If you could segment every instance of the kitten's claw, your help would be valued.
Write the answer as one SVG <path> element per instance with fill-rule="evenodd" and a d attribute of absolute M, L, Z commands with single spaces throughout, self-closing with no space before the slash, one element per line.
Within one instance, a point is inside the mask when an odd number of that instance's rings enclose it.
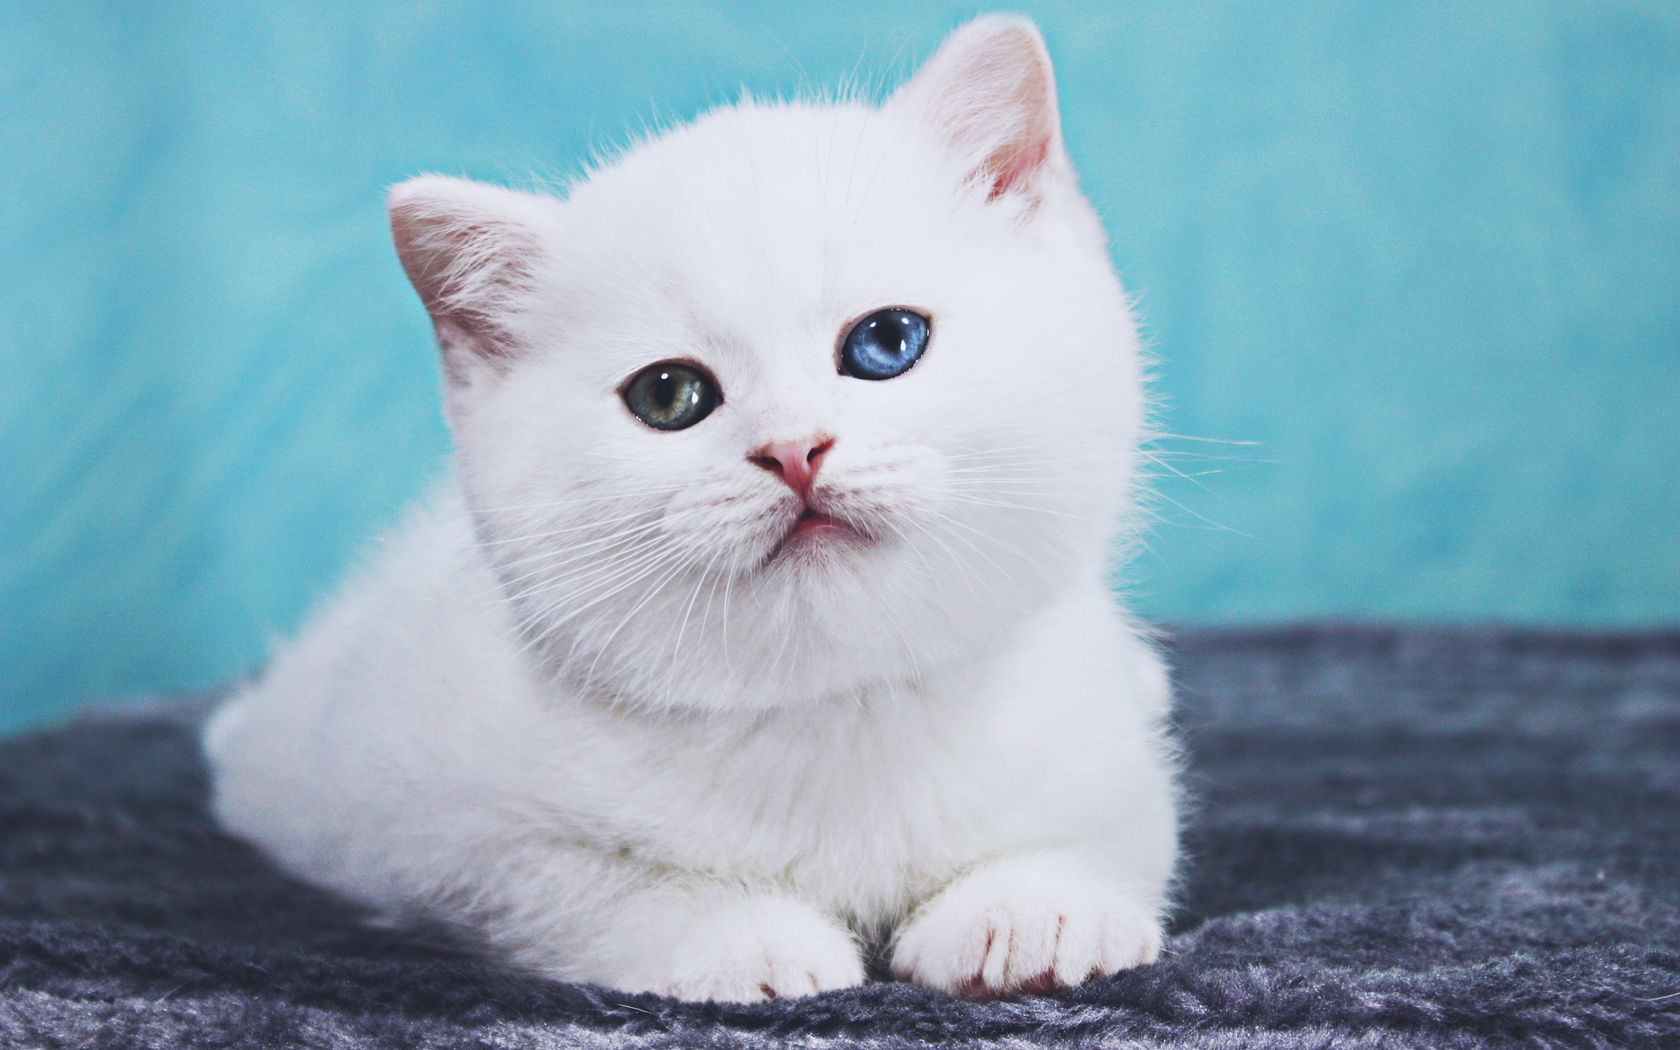
<path fill-rule="evenodd" d="M 852 938 L 842 927 L 802 903 L 781 899 L 748 900 L 706 916 L 683 937 L 673 953 L 667 975 L 655 984 L 656 991 L 681 999 L 744 1002 L 799 996 L 861 984 L 864 976 L 859 950 Z"/>
<path fill-rule="evenodd" d="M 979 870 L 954 882 L 915 914 L 896 938 L 892 969 L 900 977 L 959 996 L 982 999 L 1051 992 L 1154 960 L 1160 952 L 1161 934 L 1155 911 L 1104 881 L 1058 870 L 1045 861 L 1018 861 Z"/>

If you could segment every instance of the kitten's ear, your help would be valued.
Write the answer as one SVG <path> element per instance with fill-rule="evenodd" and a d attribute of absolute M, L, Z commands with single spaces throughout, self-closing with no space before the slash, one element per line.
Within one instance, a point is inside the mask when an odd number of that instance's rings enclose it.
<path fill-rule="evenodd" d="M 557 203 L 549 199 L 456 178 L 423 176 L 395 186 L 388 195 L 388 211 L 394 244 L 403 268 L 433 320 L 449 379 L 460 384 L 485 366 L 497 373 L 520 351 L 519 306 L 533 288 L 532 273 L 542 255 L 542 230 L 551 220 Z"/>
<path fill-rule="evenodd" d="M 1036 199 L 1049 175 L 1066 168 L 1052 67 L 1041 35 L 1033 23 L 1018 15 L 985 15 L 956 30 L 888 104 L 912 113 L 970 167 L 970 177 L 986 187 L 988 200 L 1019 193 Z"/>

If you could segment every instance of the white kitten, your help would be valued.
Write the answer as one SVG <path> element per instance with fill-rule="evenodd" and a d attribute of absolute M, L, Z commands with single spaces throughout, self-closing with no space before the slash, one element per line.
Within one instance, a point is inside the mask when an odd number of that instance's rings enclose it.
<path fill-rule="evenodd" d="M 436 325 L 457 452 L 456 476 L 272 668 L 216 715 L 206 734 L 220 820 L 301 876 L 393 913 L 422 913 L 473 931 L 507 959 L 555 978 L 695 998 L 745 1000 L 849 986 L 864 979 L 860 940 L 888 937 L 899 976 L 963 995 L 997 995 L 1067 986 L 1154 958 L 1177 845 L 1163 666 L 1104 589 L 1108 548 L 1129 507 L 1144 402 L 1135 330 L 1099 225 L 1063 153 L 1049 58 L 1030 22 L 989 16 L 966 26 L 885 106 L 743 103 L 637 147 L 559 200 L 433 176 L 398 185 L 389 202 L 397 251 Z"/>

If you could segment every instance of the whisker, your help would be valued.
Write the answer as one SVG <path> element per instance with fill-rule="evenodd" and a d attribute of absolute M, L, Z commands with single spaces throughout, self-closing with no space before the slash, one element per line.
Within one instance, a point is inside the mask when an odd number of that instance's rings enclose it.
<path fill-rule="evenodd" d="M 981 499 L 963 496 L 958 500 L 964 504 L 1024 511 L 1068 518 L 1077 521 L 1089 521 L 1088 516 L 1034 504 Z"/>
<path fill-rule="evenodd" d="M 623 491 L 605 492 L 593 495 L 572 495 L 555 499 L 519 504 L 511 504 L 495 506 L 473 504 L 471 509 L 480 514 L 501 514 L 529 510 L 537 510 L 593 504 L 621 500 L 627 502 L 651 496 L 664 495 L 682 491 L 691 486 L 689 481 L 667 485 L 639 488 L 633 491 Z"/>
<path fill-rule="evenodd" d="M 673 664 L 679 659 L 682 640 L 686 631 L 690 615 L 702 589 L 713 577 L 712 572 L 720 555 L 715 551 L 707 560 L 705 567 L 701 568 L 697 576 L 694 591 L 685 607 L 672 648 Z M 710 602 L 708 598 L 707 609 L 709 613 Z"/>
<path fill-rule="evenodd" d="M 631 544 L 603 554 L 592 551 L 565 558 L 549 558 L 539 553 L 509 562 L 509 566 L 535 566 L 503 580 L 504 586 L 513 587 L 535 578 L 544 577 L 551 583 L 563 582 L 604 566 L 617 563 L 628 557 L 634 557 L 658 544 L 662 536 L 642 536 Z M 557 569 L 562 571 L 557 575 L 553 573 Z"/>
<path fill-rule="evenodd" d="M 549 633 L 576 620 L 586 612 L 666 567 L 658 559 L 643 563 L 640 570 L 607 591 L 578 606 L 572 608 L 564 615 L 557 618 L 549 618 L 553 610 L 552 605 L 545 610 L 544 617 Z M 570 653 L 574 655 L 579 639 L 574 638 Z"/>
<path fill-rule="evenodd" d="M 679 557 L 657 581 L 649 587 L 644 595 L 625 615 L 618 624 L 597 647 L 597 653 L 584 677 L 593 679 L 595 670 L 603 656 L 609 651 L 612 642 L 644 606 L 663 590 L 667 583 L 687 567 L 687 558 Z"/>
<path fill-rule="evenodd" d="M 658 521 L 652 521 L 631 529 L 625 529 L 603 536 L 596 536 L 585 540 L 569 543 L 556 549 L 545 548 L 514 556 L 497 558 L 498 564 L 512 568 L 538 559 L 548 565 L 556 560 L 563 563 L 594 556 L 602 547 L 609 547 L 644 537 L 650 532 L 659 532 L 664 524 Z M 527 538 L 527 542 L 545 537 L 535 536 Z"/>
<path fill-rule="evenodd" d="M 529 589 L 524 594 L 535 597 L 546 591 L 555 591 L 572 584 L 581 584 L 569 589 L 578 590 L 610 582 L 634 570 L 649 552 L 658 550 L 662 538 L 655 538 L 613 556 L 569 572 L 561 576 L 544 578 L 538 581 L 540 586 Z"/>
<path fill-rule="evenodd" d="M 1145 439 L 1145 443 L 1161 439 L 1179 440 L 1228 445 L 1260 447 L 1263 443 L 1258 441 L 1223 439 L 1185 435 L 1156 431 L 1151 431 Z"/>
<path fill-rule="evenodd" d="M 611 518 L 594 519 L 565 527 L 502 537 L 492 540 L 482 541 L 479 546 L 488 548 L 528 542 L 540 539 L 549 539 L 582 531 L 597 530 L 622 522 L 649 517 L 651 511 L 644 509 Z M 657 519 L 650 524 L 658 524 Z"/>
<path fill-rule="evenodd" d="M 1207 527 L 1217 531 L 1227 532 L 1249 539 L 1255 539 L 1251 534 L 1221 524 L 1192 509 L 1175 499 L 1158 490 L 1149 490 L 1145 497 L 1138 502 L 1142 509 L 1153 511 L 1149 504 L 1156 500 L 1164 500 L 1186 513 L 1200 520 Z M 1156 513 L 1156 519 L 1176 527 L 1190 527 L 1181 522 L 1169 522 L 1163 517 Z"/>

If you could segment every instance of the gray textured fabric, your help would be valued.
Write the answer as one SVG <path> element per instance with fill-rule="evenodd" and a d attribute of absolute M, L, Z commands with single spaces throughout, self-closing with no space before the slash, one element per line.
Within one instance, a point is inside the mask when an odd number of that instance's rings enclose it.
<path fill-rule="evenodd" d="M 1055 997 L 972 1004 L 889 982 L 809 999 L 745 1006 L 694 1005 L 553 984 L 503 972 L 420 933 L 370 927 L 354 909 L 281 876 L 253 852 L 220 836 L 204 812 L 204 784 L 187 717 L 165 711 L 95 719 L 0 744 L 0 1041 L 13 1046 L 279 1047 L 1031 1046 L 1253 1048 L 1354 1047 L 1680 1047 L 1680 633 L 1609 637 L 1530 633 L 1316 628 L 1262 632 L 1185 634 L 1174 644 L 1193 795 L 1182 905 L 1168 955 L 1158 964 Z"/>

